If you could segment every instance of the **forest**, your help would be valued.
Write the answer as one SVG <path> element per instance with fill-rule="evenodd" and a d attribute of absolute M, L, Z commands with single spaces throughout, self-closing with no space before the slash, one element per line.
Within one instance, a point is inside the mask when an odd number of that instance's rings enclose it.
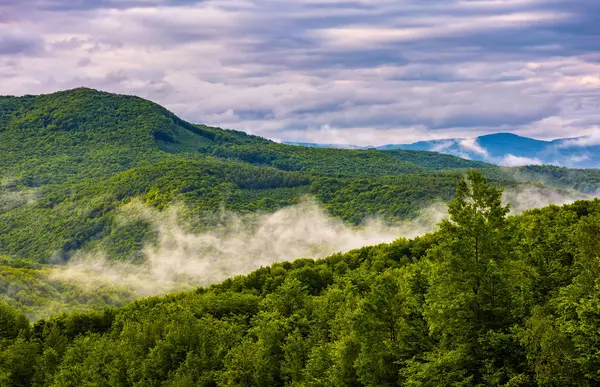
<path fill-rule="evenodd" d="M 553 205 L 512 216 L 502 194 L 515 189 L 543 189 L 545 193 L 590 199 L 600 189 L 600 170 L 576 170 L 552 166 L 502 167 L 431 152 L 327 149 L 285 145 L 241 132 L 188 123 L 157 104 L 138 98 L 81 88 L 47 95 L 0 98 L 0 386 L 579 386 L 600 386 L 600 307 L 599 298 L 600 200 L 583 200 L 563 206 Z M 81 255 L 102 253 L 110 263 L 139 266 L 146 262 L 148 247 L 158 244 L 157 220 L 142 216 L 126 221 L 124 215 L 131 206 L 162 215 L 180 207 L 184 236 L 218 229 L 225 215 L 242 219 L 297 207 L 311 199 L 326 215 L 351 231 L 360 230 L 370 218 L 390 227 L 418 217 L 431 205 L 447 203 L 449 216 L 434 231 L 412 239 L 403 238 L 315 259 L 296 255 L 211 285 L 182 287 L 189 290 L 151 297 L 116 282 L 88 288 L 53 275 Z M 239 252 L 240 260 L 248 260 L 247 250 Z"/>
<path fill-rule="evenodd" d="M 501 203 L 502 190 L 488 183 L 480 170 L 471 170 L 458 183 L 455 196 L 449 203 L 450 218 L 441 222 L 439 230 L 412 240 L 399 239 L 389 244 L 366 247 L 320 260 L 301 259 L 272 265 L 209 287 L 135 301 L 125 306 L 98 311 L 65 313 L 31 323 L 22 312 L 4 303 L 0 304 L 0 380 L 3 386 L 480 386 L 592 386 L 600 384 L 600 300 L 597 284 L 600 272 L 600 200 L 579 201 L 569 205 L 530 210 L 519 216 L 507 216 L 509 208 Z"/>
<path fill-rule="evenodd" d="M 410 216 L 429 202 L 449 199 L 461 172 L 453 170 L 442 172 L 402 159 L 395 154 L 376 151 L 319 150 L 283 145 L 240 132 L 189 124 L 158 105 L 136 97 L 122 96 L 85 89 L 78 89 L 48 95 L 0 98 L 0 254 L 41 263 L 67 260 L 79 249 L 94 249 L 100 243 L 114 259 L 126 259 L 133 253 L 132 248 L 147 241 L 149 234 L 143 224 L 127 233 L 131 237 L 124 241 L 116 217 L 119 208 L 135 198 L 154 208 L 163 209 L 176 201 L 185 203 L 192 215 L 203 218 L 203 225 L 210 225 L 215 212 L 221 208 L 238 213 L 271 212 L 297 202 L 306 196 L 316 197 L 331 215 L 357 225 L 367 216 L 375 214 L 390 221 Z M 444 156 L 443 161 L 449 167 L 464 168 L 470 166 L 469 161 Z"/>
<path fill-rule="evenodd" d="M 355 226 L 373 215 L 388 222 L 413 218 L 422 209 L 435 202 L 445 202 L 453 197 L 455 185 L 467 168 L 479 168 L 489 178 L 506 187 L 535 182 L 541 185 L 571 189 L 584 193 L 595 193 L 600 187 L 600 172 L 596 170 L 573 170 L 551 166 L 504 168 L 433 152 L 321 149 L 284 145 L 236 131 L 191 124 L 182 120 L 161 106 L 137 97 L 112 94 L 84 88 L 45 95 L 17 97 L 0 97 L 0 255 L 41 264 L 67 261 L 79 250 L 92 250 L 100 247 L 117 261 L 139 254 L 139 247 L 153 239 L 146 225 L 140 224 L 124 232 L 117 219 L 118 209 L 136 198 L 159 211 L 174 203 L 185 203 L 191 216 L 200 219 L 194 227 L 212 227 L 216 213 L 221 209 L 242 214 L 274 211 L 297 203 L 307 196 L 314 198 L 333 216 Z"/>

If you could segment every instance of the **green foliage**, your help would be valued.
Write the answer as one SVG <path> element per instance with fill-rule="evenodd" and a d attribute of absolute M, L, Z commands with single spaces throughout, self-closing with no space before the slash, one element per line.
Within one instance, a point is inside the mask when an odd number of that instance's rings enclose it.
<path fill-rule="evenodd" d="M 140 297 L 138 293 L 126 288 L 122 288 L 114 285 L 106 285 L 87 288 L 78 284 L 52 277 L 50 267 L 14 267 L 14 265 L 0 265 L 0 305 L 9 305 L 27 316 L 24 320 L 48 317 L 64 310 L 79 311 L 94 309 L 103 309 L 110 306 L 119 305 Z"/>
<path fill-rule="evenodd" d="M 148 225 L 140 222 L 123 225 L 119 210 L 133 199 L 141 199 L 146 205 L 162 210 L 176 202 L 185 203 L 190 219 L 199 219 L 194 227 L 209 227 L 218 221 L 218 213 L 223 210 L 241 213 L 272 211 L 296 203 L 305 195 L 314 195 L 330 214 L 357 225 L 368 217 L 377 216 L 390 221 L 412 216 L 421 208 L 431 202 L 450 198 L 459 173 L 438 173 L 402 159 L 402 152 L 352 151 L 308 148 L 283 145 L 239 132 L 187 123 L 156 104 L 134 97 L 109 94 L 84 88 L 42 96 L 0 97 L 0 254 L 42 263 L 66 261 L 78 250 L 100 249 L 112 259 L 142 260 L 141 248 L 156 236 Z"/>
<path fill-rule="evenodd" d="M 6 302 L 0 302 L 0 341 L 16 338 L 22 330 L 27 330 L 29 327 L 29 322 L 22 312 L 9 306 Z"/>
<path fill-rule="evenodd" d="M 467 176 L 468 181 L 463 180 L 458 185 L 456 197 L 449 204 L 450 220 L 442 222 L 439 233 L 439 244 L 429 251 L 430 264 L 429 271 L 429 290 L 426 296 L 425 315 L 428 321 L 430 335 L 439 342 L 429 356 L 442 364 L 446 361 L 459 362 L 452 365 L 458 381 L 470 373 L 471 381 L 476 384 L 487 381 L 491 384 L 507 383 L 511 370 L 494 370 L 494 375 L 488 375 L 485 362 L 490 354 L 500 350 L 499 346 L 511 345 L 501 338 L 514 322 L 512 314 L 513 307 L 511 293 L 521 291 L 514 280 L 508 253 L 510 246 L 505 217 L 509 210 L 501 202 L 501 191 L 487 185 L 480 171 L 468 171 Z M 447 360 L 447 351 L 453 355 Z"/>
<path fill-rule="evenodd" d="M 442 154 L 435 152 L 404 150 L 385 150 L 385 152 L 401 160 L 405 161 L 424 167 L 438 170 L 447 169 L 456 169 L 477 168 L 481 169 L 486 168 L 493 168 L 493 165 L 482 162 L 481 161 L 469 160 L 446 154 Z"/>
<path fill-rule="evenodd" d="M 486 168 L 485 171 L 487 176 L 504 179 L 524 181 L 538 182 L 557 187 L 574 189 L 581 192 L 589 194 L 597 194 L 600 187 L 600 169 L 570 169 L 563 167 L 548 165 L 532 165 L 528 166 L 509 168 L 505 167 L 497 168 Z"/>
<path fill-rule="evenodd" d="M 563 207 L 552 206 L 508 218 L 499 187 L 525 179 L 594 193 L 600 186 L 598 170 L 572 170 L 546 166 L 502 168 L 429 152 L 324 149 L 286 146 L 239 132 L 187 123 L 163 108 L 138 98 L 81 89 L 41 96 L 0 97 L 0 255 L 0 334 L 0 386 L 481 386 L 486 385 L 525 386 L 600 385 L 600 301 L 598 283 L 600 275 L 600 201 L 579 202 Z M 150 219 L 128 215 L 127 208 L 140 203 L 156 212 L 182 202 L 192 230 L 217 226 L 222 212 L 245 214 L 275 210 L 298 202 L 305 194 L 315 197 L 329 214 L 354 225 L 373 215 L 390 222 L 411 216 L 428 203 L 449 200 L 450 219 L 441 223 L 439 231 L 420 238 L 363 248 L 317 261 L 306 259 L 275 264 L 207 288 L 135 301 L 112 309 L 140 295 L 111 286 L 89 290 L 50 277 L 48 262 L 65 262 L 77 251 L 101 250 L 111 259 L 140 261 L 142 248 L 157 238 Z M 482 172 L 468 171 L 463 181 L 463 168 L 482 167 Z M 32 326 L 27 320 L 44 317 Z M 483 176 L 495 179 L 489 185 Z"/>
<path fill-rule="evenodd" d="M 137 199 L 160 211 L 174 203 L 186 203 L 189 219 L 197 219 L 194 228 L 210 227 L 218 221 L 220 211 L 248 213 L 274 210 L 297 203 L 304 195 L 313 195 L 330 214 L 356 226 L 367 218 L 377 217 L 389 222 L 412 217 L 422 208 L 433 202 L 450 200 L 454 195 L 454 186 L 466 167 L 483 167 L 486 175 L 505 185 L 526 175 L 529 180 L 542 180 L 563 186 L 573 186 L 589 192 L 600 186 L 600 178 L 592 171 L 574 171 L 550 167 L 531 169 L 500 169 L 489 165 L 431 152 L 323 149 L 284 145 L 240 132 L 187 123 L 158 105 L 136 97 L 110 94 L 82 88 L 48 95 L 17 97 L 0 97 L 0 254 L 41 263 L 67 261 L 76 251 L 100 249 L 111 259 L 143 260 L 142 247 L 155 239 L 156 235 L 143 221 L 123 226 L 119 213 L 123 205 Z"/>
<path fill-rule="evenodd" d="M 38 321 L 31 328 L 20 313 L 4 304 L 0 307 L 9 332 L 0 345 L 0 381 L 7 386 L 341 386 L 592 386 L 600 384 L 600 335 L 599 260 L 600 200 L 530 211 L 520 216 L 507 217 L 507 208 L 501 204 L 501 190 L 487 184 L 480 172 L 469 171 L 465 180 L 459 182 L 455 198 L 450 203 L 451 218 L 441 224 L 438 232 L 413 240 L 400 239 L 392 243 L 362 248 L 316 261 L 308 259 L 279 263 L 207 288 L 135 301 L 122 307 L 101 312 L 71 312 Z"/>

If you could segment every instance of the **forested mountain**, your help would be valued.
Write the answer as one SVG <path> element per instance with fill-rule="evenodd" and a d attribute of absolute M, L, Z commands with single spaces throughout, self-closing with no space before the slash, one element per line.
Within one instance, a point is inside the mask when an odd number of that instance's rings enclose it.
<path fill-rule="evenodd" d="M 436 154 L 424 152 L 333 151 L 287 146 L 240 132 L 187 123 L 158 105 L 137 97 L 117 95 L 82 88 L 46 95 L 18 97 L 0 97 L 0 299 L 20 308 L 32 319 L 62 310 L 98 309 L 140 297 L 140 293 L 116 285 L 86 288 L 54 278 L 54 265 L 69 262 L 74 255 L 100 254 L 112 261 L 140 262 L 145 260 L 145 248 L 154 244 L 158 237 L 155 221 L 135 215 L 133 219 L 123 215 L 124 209 L 133 202 L 161 212 L 175 204 L 184 208 L 185 231 L 195 233 L 214 228 L 231 214 L 251 214 L 274 211 L 303 201 L 306 196 L 312 197 L 333 217 L 355 226 L 372 216 L 388 222 L 411 217 L 430 202 L 450 200 L 463 167 L 476 166 L 458 158 L 437 159 Z M 443 165 L 450 170 L 439 171 Z"/>
<path fill-rule="evenodd" d="M 305 194 L 315 196 L 333 215 L 355 224 L 374 214 L 390 219 L 405 218 L 429 201 L 450 199 L 458 173 L 435 174 L 429 169 L 404 159 L 401 153 L 385 153 L 374 151 L 349 151 L 290 147 L 239 132 L 189 124 L 156 104 L 136 97 L 109 94 L 88 89 L 78 89 L 48 95 L 0 98 L 0 171 L 2 178 L 0 189 L 0 254 L 42 262 L 67 259 L 78 249 L 100 244 L 115 258 L 124 258 L 148 236 L 148 229 L 141 224 L 126 233 L 115 221 L 115 211 L 124 203 L 138 197 L 148 205 L 161 209 L 175 201 L 184 202 L 193 214 L 206 218 L 221 208 L 240 213 L 270 211 L 294 203 Z M 460 167 L 469 165 L 459 160 Z"/>
<path fill-rule="evenodd" d="M 150 206 L 163 209 L 173 202 L 181 202 L 188 206 L 190 215 L 201 218 L 196 227 L 211 227 L 216 211 L 222 209 L 239 213 L 274 210 L 295 203 L 304 195 L 314 196 L 334 216 L 356 225 L 373 215 L 388 221 L 409 217 L 431 202 L 451 199 L 455 183 L 466 168 L 485 168 L 487 175 L 507 184 L 519 180 L 525 172 L 526 179 L 593 192 L 600 186 L 600 174 L 596 171 L 570 171 L 552 167 L 535 170 L 498 169 L 483 163 L 431 152 L 323 149 L 284 145 L 240 132 L 187 123 L 158 105 L 137 97 L 117 95 L 81 88 L 47 95 L 0 98 L 0 254 L 40 262 L 68 260 L 75 251 L 100 247 L 115 259 L 130 258 L 152 236 L 147 225 L 142 222 L 125 230 L 115 219 L 115 212 L 124 204 L 136 198 Z"/>
<path fill-rule="evenodd" d="M 0 385 L 5 386 L 462 386 L 595 386 L 600 384 L 600 299 L 598 289 L 600 235 L 600 200 L 580 201 L 570 205 L 532 210 L 518 216 L 506 216 L 509 209 L 501 204 L 501 191 L 487 184 L 481 172 L 472 170 L 459 182 L 454 199 L 449 204 L 450 219 L 441 222 L 439 231 L 413 240 L 400 239 L 392 243 L 363 248 L 317 261 L 306 259 L 272 265 L 207 288 L 141 300 L 119 308 L 85 313 L 66 313 L 30 324 L 23 313 L 6 304 L 0 304 Z"/>
<path fill-rule="evenodd" d="M 40 96 L 0 97 L 0 386 L 355 386 L 600 385 L 598 290 L 597 236 L 600 232 L 600 201 L 581 201 L 562 207 L 552 206 L 507 218 L 508 208 L 501 203 L 501 187 L 556 187 L 594 194 L 600 186 L 600 171 L 540 166 L 505 168 L 433 152 L 402 150 L 364 150 L 322 149 L 281 144 L 244 133 L 188 123 L 158 105 L 136 97 L 115 95 L 84 88 Z M 387 226 L 416 215 L 426 206 L 437 201 L 449 202 L 450 219 L 440 223 L 438 231 L 417 238 L 362 248 L 320 260 L 302 259 L 299 255 L 207 288 L 138 300 L 144 293 L 114 280 L 89 284 L 56 275 L 69 268 L 75 254 L 102 254 L 114 270 L 146 268 L 148 247 L 158 243 L 157 222 L 169 221 L 169 210 L 177 206 L 185 220 L 180 239 L 222 226 L 223 216 L 270 213 L 302 202 L 308 196 L 345 227 L 359 226 L 365 219 L 376 217 Z M 234 252 L 237 261 L 248 260 L 253 233 Z M 161 275 L 179 260 L 153 268 Z M 266 228 L 266 239 L 274 239 L 277 228 Z M 142 211 L 130 219 L 126 213 L 131 207 Z M 166 259 L 182 245 L 155 259 Z"/>

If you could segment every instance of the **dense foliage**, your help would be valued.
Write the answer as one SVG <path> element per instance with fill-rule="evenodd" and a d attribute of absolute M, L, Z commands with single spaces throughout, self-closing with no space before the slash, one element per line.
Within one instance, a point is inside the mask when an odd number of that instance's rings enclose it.
<path fill-rule="evenodd" d="M 575 171 L 551 167 L 500 169 L 486 164 L 431 152 L 322 149 L 283 145 L 240 132 L 187 123 L 158 105 L 136 97 L 117 95 L 82 88 L 48 95 L 17 97 L 0 97 L 0 254 L 42 262 L 58 262 L 69 259 L 76 250 L 101 248 L 113 259 L 140 259 L 140 247 L 153 238 L 153 233 L 143 222 L 123 228 L 117 217 L 122 205 L 138 198 L 154 208 L 163 209 L 173 202 L 184 202 L 202 225 L 209 227 L 220 209 L 241 213 L 272 211 L 293 204 L 306 195 L 314 196 L 330 214 L 357 225 L 368 217 L 376 216 L 390 222 L 411 216 L 431 202 L 449 200 L 453 195 L 453 188 L 466 167 L 484 168 L 486 175 L 503 182 L 518 180 L 534 180 L 593 193 L 600 185 L 598 171 Z"/>
<path fill-rule="evenodd" d="M 467 179 L 459 182 L 455 197 L 449 204 L 450 219 L 441 223 L 439 231 L 424 237 L 359 249 L 316 261 L 304 259 L 273 265 L 208 288 L 136 301 L 124 307 L 96 312 L 62 314 L 30 324 L 20 311 L 0 303 L 0 384 L 4 386 L 482 386 L 592 386 L 600 384 L 600 300 L 597 281 L 600 273 L 600 200 L 579 202 L 562 207 L 552 206 L 527 212 L 517 217 L 507 217 L 508 208 L 500 204 L 501 191 L 488 185 L 481 174 L 471 170 Z"/>
<path fill-rule="evenodd" d="M 139 198 L 148 205 L 162 210 L 174 202 L 184 202 L 194 217 L 201 220 L 197 227 L 210 227 L 218 211 L 225 210 L 240 213 L 275 210 L 295 203 L 306 195 L 314 196 L 330 214 L 353 224 L 359 224 L 366 218 L 375 216 L 390 222 L 413 216 L 422 208 L 433 202 L 452 198 L 455 185 L 466 167 L 484 168 L 486 175 L 506 184 L 516 180 L 534 180 L 593 193 L 600 185 L 600 175 L 595 171 L 575 171 L 550 167 L 500 169 L 486 164 L 431 152 L 323 149 L 284 145 L 240 132 L 187 123 L 160 106 L 137 97 L 117 95 L 82 88 L 48 95 L 17 97 L 0 97 L 0 254 L 44 263 L 68 260 L 76 250 L 101 248 L 112 259 L 140 259 L 142 246 L 153 239 L 153 231 L 143 222 L 123 226 L 118 214 L 122 205 Z"/>
<path fill-rule="evenodd" d="M 76 250 L 101 248 L 111 259 L 140 259 L 140 247 L 153 238 L 152 230 L 143 222 L 123 226 L 117 216 L 122 205 L 139 198 L 148 205 L 162 210 L 174 202 L 183 202 L 194 216 L 202 220 L 198 225 L 209 227 L 220 209 L 240 213 L 275 210 L 293 204 L 306 195 L 315 196 L 330 214 L 357 225 L 366 217 L 377 216 L 389 221 L 411 216 L 430 202 L 450 199 L 460 172 L 437 172 L 429 168 L 435 160 L 419 165 L 418 158 L 435 159 L 436 153 L 421 157 L 415 152 L 350 151 L 297 147 L 279 144 L 240 132 L 189 124 L 158 105 L 136 97 L 116 95 L 83 88 L 48 95 L 19 97 L 0 97 L 0 254 L 44 263 L 68 260 Z M 469 161 L 454 158 L 457 167 L 471 166 Z M 439 156 L 452 167 L 448 156 Z"/>
<path fill-rule="evenodd" d="M 110 306 L 120 305 L 141 297 L 141 295 L 133 290 L 108 283 L 86 288 L 66 280 L 54 278 L 52 268 L 26 264 L 5 258 L 0 257 L 0 301 L 18 309 L 30 320 L 51 316 L 66 310 L 75 311 L 100 310 Z"/>
<path fill-rule="evenodd" d="M 384 152 L 405 161 L 424 167 L 439 170 L 453 168 L 477 168 L 481 169 L 486 168 L 492 168 L 495 166 L 479 161 L 469 160 L 442 153 L 422 151 L 404 150 L 385 150 Z"/>

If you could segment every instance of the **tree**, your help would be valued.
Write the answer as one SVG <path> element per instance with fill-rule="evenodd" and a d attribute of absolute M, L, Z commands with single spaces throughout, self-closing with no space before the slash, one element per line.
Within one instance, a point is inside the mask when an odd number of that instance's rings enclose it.
<path fill-rule="evenodd" d="M 404 362 L 430 347 L 430 341 L 427 335 L 427 329 L 423 326 L 421 297 L 418 293 L 421 280 L 421 273 L 413 267 L 388 270 L 372 280 L 371 292 L 367 294 L 360 304 L 355 319 L 355 329 L 361 345 L 361 350 L 356 362 L 358 376 L 364 386 L 394 386 L 398 385 L 399 374 Z"/>
<path fill-rule="evenodd" d="M 12 307 L 5 302 L 0 302 L 0 342 L 4 339 L 12 339 L 17 337 L 21 331 L 29 329 L 29 322 L 26 316 L 20 311 Z"/>
<path fill-rule="evenodd" d="M 429 354 L 421 369 L 412 365 L 414 371 L 427 379 L 427 369 L 436 372 L 449 369 L 462 369 L 473 377 L 476 383 L 486 379 L 484 359 L 495 351 L 507 352 L 506 346 L 517 345 L 515 340 L 506 339 L 498 340 L 498 333 L 506 332 L 511 323 L 511 271 L 506 262 L 509 255 L 508 235 L 505 222 L 509 207 L 501 203 L 502 191 L 487 184 L 480 171 L 469 170 L 465 179 L 459 182 L 455 198 L 449 204 L 450 219 L 440 223 L 439 244 L 429 250 L 429 288 L 426 295 L 425 315 L 431 336 L 438 342 L 436 349 Z M 503 382 L 516 371 L 505 370 L 506 375 L 495 375 L 492 383 Z M 503 369 L 507 364 L 494 364 L 492 368 Z M 463 379 L 465 372 L 454 372 L 457 378 Z M 509 358 L 500 362 L 510 362 Z"/>
<path fill-rule="evenodd" d="M 458 184 L 455 198 L 450 202 L 448 209 L 450 216 L 450 221 L 444 221 L 441 225 L 442 233 L 446 232 L 459 240 L 453 247 L 467 259 L 471 258 L 476 264 L 489 259 L 499 260 L 502 256 L 505 222 L 509 209 L 509 205 L 502 205 L 502 190 L 488 185 L 480 170 L 468 170 L 466 179 L 461 180 Z"/>

